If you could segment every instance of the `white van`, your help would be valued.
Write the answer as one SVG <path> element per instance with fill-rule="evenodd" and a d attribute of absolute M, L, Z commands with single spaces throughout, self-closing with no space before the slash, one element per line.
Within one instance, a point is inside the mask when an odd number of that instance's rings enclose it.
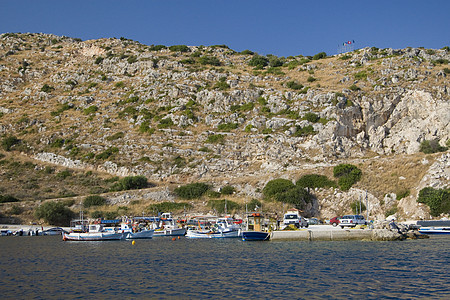
<path fill-rule="evenodd" d="M 307 221 L 296 212 L 289 212 L 285 214 L 284 213 L 283 222 L 283 229 L 288 226 L 291 225 L 293 225 L 298 228 L 302 227 L 308 227 L 309 225 Z"/>

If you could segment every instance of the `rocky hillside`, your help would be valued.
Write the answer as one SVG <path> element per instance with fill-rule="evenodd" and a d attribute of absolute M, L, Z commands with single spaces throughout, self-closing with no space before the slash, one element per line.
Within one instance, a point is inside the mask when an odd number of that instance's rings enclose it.
<path fill-rule="evenodd" d="M 195 182 L 208 182 L 217 188 L 229 184 L 236 188 L 234 198 L 241 202 L 262 198 L 261 191 L 269 180 L 283 178 L 295 181 L 303 174 L 320 174 L 333 178 L 333 167 L 342 163 L 354 164 L 362 170 L 362 179 L 347 192 L 332 188 L 315 190 L 317 201 L 308 207 L 308 214 L 327 218 L 350 211 L 350 203 L 363 196 L 373 217 L 384 218 L 386 212 L 394 208 L 399 218 L 429 218 L 428 208 L 416 202 L 418 192 L 425 187 L 444 188 L 450 185 L 450 153 L 442 150 L 450 144 L 450 108 L 448 83 L 450 54 L 448 47 L 438 50 L 417 48 L 395 49 L 366 48 L 335 56 L 326 56 L 323 52 L 309 58 L 301 55 L 288 57 L 260 56 L 248 50 L 238 53 L 224 45 L 210 46 L 179 46 L 145 45 L 126 39 L 103 39 L 86 41 L 44 34 L 5 34 L 0 35 L 0 133 L 3 139 L 0 194 L 16 195 L 22 200 L 30 200 L 89 195 L 93 190 L 65 187 L 67 194 L 54 193 L 58 186 L 43 188 L 43 183 L 28 185 L 27 175 L 46 168 L 60 168 L 76 172 L 92 172 L 103 178 L 143 175 L 156 185 L 157 192 L 128 192 L 121 204 L 127 204 L 136 199 L 146 202 L 176 200 L 172 192 L 174 186 Z M 421 144 L 428 141 L 441 147 L 441 152 L 427 155 L 420 151 Z M 97 192 L 107 192 L 108 187 L 98 183 Z M 12 172 L 18 163 L 25 172 Z M 12 137 L 17 139 L 9 146 L 4 141 Z M 33 175 L 35 183 L 45 176 Z M 22 167 L 27 163 L 31 164 L 31 168 Z"/>

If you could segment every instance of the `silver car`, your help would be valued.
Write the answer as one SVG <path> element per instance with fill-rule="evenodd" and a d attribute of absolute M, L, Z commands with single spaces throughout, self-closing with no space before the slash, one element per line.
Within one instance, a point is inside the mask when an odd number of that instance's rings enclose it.
<path fill-rule="evenodd" d="M 367 221 L 365 220 L 364 216 L 360 215 L 345 215 L 340 219 L 340 223 L 339 225 L 342 229 L 347 226 L 348 227 L 354 227 L 357 225 L 367 225 Z"/>

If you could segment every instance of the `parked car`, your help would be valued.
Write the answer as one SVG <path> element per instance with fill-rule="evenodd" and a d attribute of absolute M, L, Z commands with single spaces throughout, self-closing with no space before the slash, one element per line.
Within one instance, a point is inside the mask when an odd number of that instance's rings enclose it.
<path fill-rule="evenodd" d="M 66 232 L 63 228 L 57 227 L 53 227 L 55 228 L 51 228 L 43 231 L 42 234 L 43 235 L 62 235 L 62 233 Z"/>
<path fill-rule="evenodd" d="M 308 227 L 309 225 L 307 221 L 296 212 L 289 212 L 285 214 L 283 220 L 283 227 L 286 227 L 290 225 L 293 225 L 298 228 L 302 227 Z"/>
<path fill-rule="evenodd" d="M 335 227 L 340 223 L 340 219 L 342 218 L 341 216 L 338 216 L 334 217 L 329 220 L 329 224 L 334 226 Z"/>
<path fill-rule="evenodd" d="M 342 229 L 347 226 L 348 227 L 354 227 L 357 225 L 367 225 L 367 221 L 365 220 L 364 216 L 360 215 L 345 215 L 340 219 L 340 223 L 339 225 Z"/>
<path fill-rule="evenodd" d="M 305 218 L 307 221 L 309 225 L 317 225 L 321 223 L 320 220 L 319 220 L 316 218 Z"/>

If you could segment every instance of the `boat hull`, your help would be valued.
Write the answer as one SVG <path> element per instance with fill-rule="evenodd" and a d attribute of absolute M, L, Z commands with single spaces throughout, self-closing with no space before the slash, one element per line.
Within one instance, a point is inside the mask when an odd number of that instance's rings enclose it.
<path fill-rule="evenodd" d="M 82 233 L 72 232 L 70 233 L 65 233 L 63 236 L 63 240 L 66 241 L 99 241 L 116 240 L 120 240 L 124 239 L 126 235 L 123 233 L 118 233 L 100 232 L 92 233 L 86 232 L 88 233 Z"/>
<path fill-rule="evenodd" d="M 153 237 L 173 236 L 184 236 L 186 233 L 186 228 L 176 228 L 172 229 L 168 229 L 158 230 L 158 229 L 154 231 Z"/>
<path fill-rule="evenodd" d="M 269 232 L 253 231 L 245 231 L 247 232 L 242 232 L 242 240 L 245 241 L 266 241 L 270 239 L 270 234 Z"/>
<path fill-rule="evenodd" d="M 150 239 L 152 238 L 154 234 L 154 230 L 143 230 L 138 232 L 132 233 L 131 232 L 126 235 L 126 239 Z"/>
<path fill-rule="evenodd" d="M 241 236 L 241 232 L 238 230 L 223 232 L 199 231 L 201 230 L 189 230 L 186 234 L 187 239 L 188 238 L 237 238 Z"/>
<path fill-rule="evenodd" d="M 422 234 L 450 234 L 450 227 L 423 227 L 419 229 L 419 232 Z"/>

